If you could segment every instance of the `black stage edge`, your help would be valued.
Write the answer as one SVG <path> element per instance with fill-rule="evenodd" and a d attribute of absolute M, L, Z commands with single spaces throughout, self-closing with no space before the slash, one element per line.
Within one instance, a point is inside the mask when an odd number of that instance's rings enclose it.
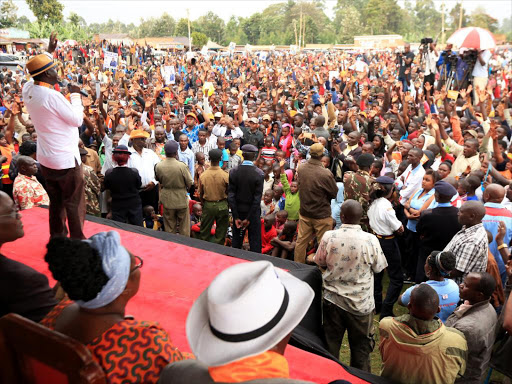
<path fill-rule="evenodd" d="M 322 328 L 322 276 L 320 270 L 316 267 L 292 261 L 225 246 L 175 234 L 159 231 L 88 215 L 86 215 L 86 220 L 114 228 L 191 247 L 223 255 L 250 261 L 268 260 L 275 266 L 287 270 L 296 277 L 309 284 L 315 292 L 315 297 L 311 306 L 301 322 L 295 329 L 290 340 L 290 344 L 305 351 L 313 353 L 339 363 L 349 373 L 370 383 L 381 384 L 390 384 L 389 380 L 383 378 L 358 369 L 347 366 L 334 357 L 327 349 Z"/>

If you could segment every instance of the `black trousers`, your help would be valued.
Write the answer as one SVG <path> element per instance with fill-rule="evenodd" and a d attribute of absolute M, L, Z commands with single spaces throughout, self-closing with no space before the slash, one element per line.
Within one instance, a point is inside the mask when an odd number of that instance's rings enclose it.
<path fill-rule="evenodd" d="M 249 225 L 247 229 L 249 239 L 250 251 L 254 252 L 261 253 L 261 228 L 260 209 L 258 209 L 252 213 L 251 216 L 248 216 L 248 212 L 239 212 L 239 219 L 242 220 L 249 219 Z M 241 248 L 243 244 L 243 240 L 245 235 L 245 230 L 236 227 L 235 221 L 233 219 L 232 232 L 232 248 Z"/>
<path fill-rule="evenodd" d="M 419 234 L 410 230 L 406 229 L 405 232 L 407 235 L 407 252 L 402 260 L 404 267 L 409 278 L 415 279 L 418 261 L 420 246 L 420 241 Z"/>
<path fill-rule="evenodd" d="M 141 205 L 137 204 L 127 205 L 123 207 L 115 207 L 117 208 L 112 207 L 112 220 L 120 222 L 139 226 L 143 226 L 143 218 Z"/>
<path fill-rule="evenodd" d="M 382 280 L 384 275 L 384 271 L 374 275 L 374 294 L 376 310 L 377 313 L 381 313 L 381 318 L 388 316 L 393 316 L 393 307 L 399 297 L 403 284 L 403 279 L 401 265 L 401 256 L 396 237 L 392 239 L 387 239 L 379 238 L 380 244 L 389 266 L 386 268 L 390 281 L 384 302 L 382 299 Z"/>
<path fill-rule="evenodd" d="M 158 209 L 159 193 L 158 186 L 155 186 L 152 190 L 148 191 L 140 191 L 139 194 L 142 204 L 142 209 L 146 206 L 149 205 L 153 207 L 156 213 L 159 213 Z M 142 215 L 142 210 L 141 212 Z"/>

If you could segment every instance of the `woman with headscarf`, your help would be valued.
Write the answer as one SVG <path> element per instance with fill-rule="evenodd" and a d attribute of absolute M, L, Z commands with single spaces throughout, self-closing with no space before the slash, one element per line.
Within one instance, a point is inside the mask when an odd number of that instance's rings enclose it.
<path fill-rule="evenodd" d="M 108 382 L 118 382 L 122 378 L 123 383 L 157 383 L 161 371 L 167 364 L 184 359 L 181 352 L 173 345 L 167 332 L 155 322 L 138 321 L 125 317 L 126 304 L 138 292 L 141 276 L 142 258 L 133 255 L 122 246 L 118 232 L 111 231 L 98 233 L 87 240 L 78 240 L 67 238 L 52 238 L 48 244 L 45 259 L 53 276 L 60 284 L 71 300 L 65 299 L 60 303 L 40 322 L 51 329 L 71 337 L 85 344 L 98 364 L 103 368 Z"/>
<path fill-rule="evenodd" d="M 439 295 L 439 304 L 440 308 L 439 317 L 443 323 L 453 312 L 456 307 L 459 300 L 459 287 L 452 279 L 446 278 L 455 267 L 456 260 L 456 256 L 452 253 L 448 251 L 433 251 L 428 257 L 424 266 L 425 274 L 428 280 L 424 283 L 431 286 Z M 415 285 L 406 290 L 399 298 L 398 303 L 403 306 L 407 306 L 409 303 L 411 292 L 417 286 Z"/>
<path fill-rule="evenodd" d="M 293 144 L 292 127 L 291 125 L 286 123 L 282 125 L 281 131 L 281 135 L 279 138 L 278 143 L 278 147 L 286 153 L 286 159 L 290 158 L 292 145 Z"/>

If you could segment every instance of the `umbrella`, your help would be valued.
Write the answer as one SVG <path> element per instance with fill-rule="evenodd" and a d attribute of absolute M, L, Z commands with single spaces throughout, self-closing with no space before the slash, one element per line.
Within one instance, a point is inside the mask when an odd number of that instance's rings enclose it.
<path fill-rule="evenodd" d="M 491 49 L 496 47 L 496 42 L 492 33 L 485 29 L 477 27 L 467 27 L 458 30 L 451 35 L 447 42 L 452 44 L 457 47 L 462 48 L 475 49 L 480 50 Z"/>
<path fill-rule="evenodd" d="M 67 40 L 62 44 L 65 46 L 74 46 L 79 44 L 74 40 Z"/>

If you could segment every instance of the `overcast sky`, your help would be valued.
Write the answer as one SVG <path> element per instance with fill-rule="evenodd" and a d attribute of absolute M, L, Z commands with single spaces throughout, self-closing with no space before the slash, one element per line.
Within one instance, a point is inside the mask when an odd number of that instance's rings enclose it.
<path fill-rule="evenodd" d="M 190 11 L 191 20 L 212 11 L 227 21 L 232 15 L 246 17 L 261 10 L 274 3 L 283 2 L 284 0 L 212 0 L 208 1 L 202 0 L 156 0 L 60 0 L 64 5 L 64 15 L 68 16 L 70 12 L 74 12 L 82 16 L 88 23 L 95 22 L 106 22 L 110 18 L 114 20 L 119 20 L 127 24 L 132 22 L 138 24 L 141 18 L 158 17 L 165 11 L 176 19 L 186 16 L 188 7 Z M 512 15 L 512 0 L 464 0 L 463 4 L 465 9 L 470 12 L 480 5 L 484 5 L 487 12 L 500 21 Z M 18 16 L 24 15 L 33 21 L 34 17 L 24 0 L 13 0 L 19 9 Z M 325 0 L 328 16 L 332 17 L 332 9 L 336 4 L 336 0 Z M 447 9 L 451 9 L 456 4 L 457 0 L 446 0 Z M 438 9 L 443 2 L 434 0 Z M 399 0 L 400 5 L 404 2 Z"/>

